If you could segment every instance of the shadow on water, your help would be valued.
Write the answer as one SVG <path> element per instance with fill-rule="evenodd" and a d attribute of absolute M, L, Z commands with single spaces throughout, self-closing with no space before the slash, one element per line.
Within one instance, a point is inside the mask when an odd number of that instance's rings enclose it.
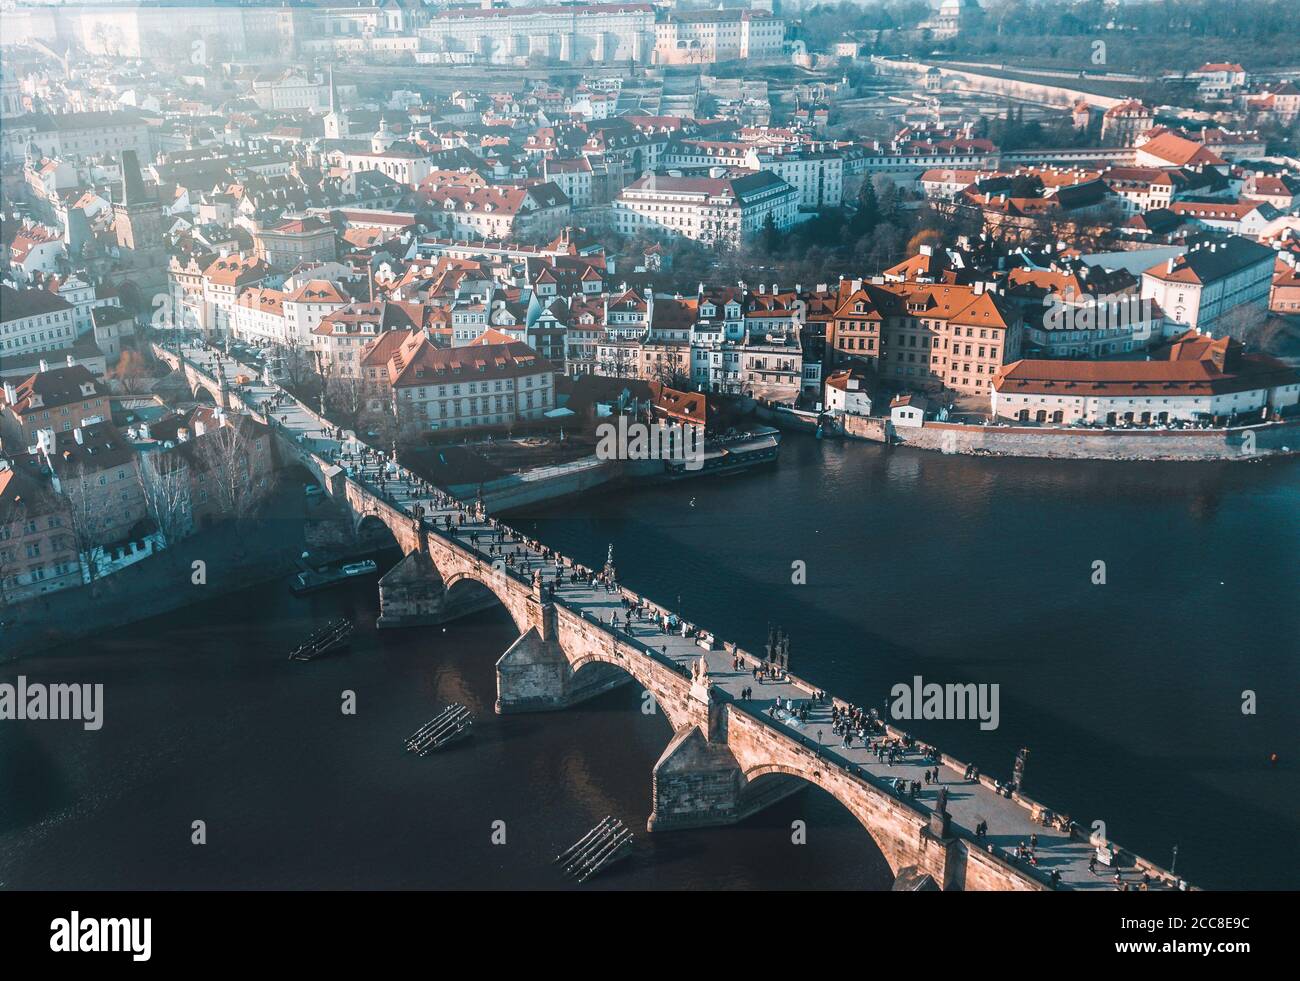
<path fill-rule="evenodd" d="M 663 714 L 643 715 L 640 691 L 631 684 L 564 713 L 495 716 L 495 661 L 515 637 L 505 609 L 491 609 L 447 627 L 375 632 L 377 598 L 372 584 L 357 583 L 299 600 L 283 589 L 257 588 L 130 628 L 113 637 L 23 663 L 27 675 L 105 682 L 105 729 L 91 734 L 23 722 L 4 755 L 8 776 L 29 803 L 8 811 L 0 839 L 0 883 L 13 888 L 569 888 L 552 859 L 608 813 L 622 818 L 638 837 L 632 859 L 584 888 L 888 888 L 892 880 L 875 845 L 847 811 L 820 791 L 805 792 L 732 829 L 648 835 L 652 767 L 672 736 Z M 450 701 L 463 701 L 475 715 L 474 736 L 455 750 L 419 759 L 401 751 L 404 739 Z M 291 664 L 284 653 L 316 624 L 341 614 L 354 617 L 359 627 L 345 655 Z M 808 845 L 792 844 L 791 822 L 808 824 Z M 191 844 L 193 821 L 205 821 L 207 844 Z M 356 715 L 339 711 L 345 691 L 356 697 Z M 504 822 L 505 844 L 492 844 L 495 822 Z"/>

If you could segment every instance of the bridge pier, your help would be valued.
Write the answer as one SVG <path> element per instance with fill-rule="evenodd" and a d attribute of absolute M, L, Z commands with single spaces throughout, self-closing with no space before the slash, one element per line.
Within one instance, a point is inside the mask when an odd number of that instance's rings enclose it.
<path fill-rule="evenodd" d="M 688 724 L 680 728 L 653 769 L 652 812 L 648 821 L 648 830 L 654 831 L 723 826 L 736 823 L 801 790 L 806 785 L 798 779 L 778 774 L 766 778 L 757 793 L 748 785 L 738 762 L 724 741 L 709 741 L 700 725 Z"/>
<path fill-rule="evenodd" d="M 377 628 L 394 628 L 442 624 L 458 618 L 496 605 L 497 599 L 488 590 L 477 591 L 465 588 L 454 591 L 448 590 L 428 554 L 419 551 L 407 554 L 379 580 L 380 615 L 376 623 Z"/>
<path fill-rule="evenodd" d="M 544 640 L 535 625 L 522 634 L 504 653 L 496 664 L 498 696 L 495 707 L 498 714 L 521 712 L 558 710 L 567 706 L 567 680 L 572 671 L 558 644 L 552 640 Z"/>
<path fill-rule="evenodd" d="M 654 766 L 652 777 L 652 809 L 647 825 L 649 831 L 675 830 L 726 825 L 739 820 L 740 793 L 743 777 L 737 761 L 726 746 L 710 742 L 698 724 L 681 726 Z"/>
<path fill-rule="evenodd" d="M 575 673 L 558 641 L 544 638 L 546 626 L 544 617 L 542 627 L 532 626 L 513 643 L 496 663 L 498 695 L 496 707 L 497 714 L 561 710 L 633 681 L 629 675 L 609 664 L 591 663 Z"/>

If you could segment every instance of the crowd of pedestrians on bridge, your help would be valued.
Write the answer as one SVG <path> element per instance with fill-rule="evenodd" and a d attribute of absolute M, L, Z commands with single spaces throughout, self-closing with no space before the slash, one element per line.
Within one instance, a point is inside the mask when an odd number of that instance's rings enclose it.
<path fill-rule="evenodd" d="M 502 562 L 516 576 L 532 578 L 533 585 L 549 599 L 565 584 L 619 595 L 622 610 L 610 612 L 609 625 L 635 637 L 634 625 L 649 624 L 659 633 L 688 635 L 696 629 L 682 618 L 620 588 L 611 564 L 599 572 L 563 558 L 559 553 L 487 516 L 481 500 L 469 505 L 434 487 L 431 483 L 399 467 L 393 455 L 368 446 L 351 452 L 340 447 L 331 454 L 334 462 L 355 467 L 358 479 L 377 489 L 381 495 L 402 510 L 455 538 L 468 529 L 466 538 L 473 547 Z M 924 788 L 941 784 L 939 752 L 905 734 L 892 734 L 875 710 L 836 703 L 818 689 L 808 699 L 774 698 L 770 713 L 806 726 L 815 707 L 831 701 L 831 728 L 845 750 L 865 745 L 878 763 L 891 767 L 916 752 L 928 764 L 920 779 L 897 777 L 886 783 L 901 797 L 916 799 Z M 783 665 L 757 659 L 733 650 L 731 667 L 737 672 L 748 669 L 758 685 L 792 681 Z M 1038 868 L 1038 836 L 1035 832 L 1006 856 L 1031 868 Z M 1151 876 L 1144 872 L 1140 883 L 1128 880 L 1116 869 L 1112 877 L 1116 889 L 1150 888 Z M 282 391 L 262 403 L 267 415 L 293 399 Z M 965 782 L 979 783 L 979 768 L 967 765 L 962 775 Z M 988 820 L 980 819 L 973 830 L 977 840 L 988 837 Z M 741 700 L 753 700 L 755 688 L 747 683 L 739 692 Z M 1053 887 L 1060 883 L 1061 872 L 1053 868 L 1048 877 Z M 1097 857 L 1089 861 L 1089 872 L 1097 875 Z M 343 431 L 335 427 L 334 438 L 345 444 Z M 1060 823 L 1044 816 L 1043 825 Z M 819 747 L 824 733 L 817 731 Z M 666 644 L 658 649 L 666 655 Z"/>

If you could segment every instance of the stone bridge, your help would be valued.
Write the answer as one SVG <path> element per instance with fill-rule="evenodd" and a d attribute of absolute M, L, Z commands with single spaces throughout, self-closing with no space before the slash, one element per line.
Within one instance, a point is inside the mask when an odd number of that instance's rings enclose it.
<path fill-rule="evenodd" d="M 387 525 L 405 557 L 381 579 L 381 627 L 440 624 L 497 602 L 509 612 L 519 635 L 496 662 L 498 713 L 560 711 L 623 684 L 634 683 L 651 696 L 674 733 L 652 772 L 651 832 L 734 824 L 811 784 L 831 794 L 861 822 L 895 875 L 927 876 L 942 889 L 1046 890 L 1051 868 L 1061 872 L 1060 887 L 1107 888 L 1109 875 L 1094 875 L 1086 866 L 1094 847 L 1080 836 L 1042 825 L 1045 808 L 1025 798 L 995 793 L 991 780 L 965 781 L 965 764 L 940 756 L 950 802 L 942 815 L 934 809 L 934 787 L 912 799 L 890 785 L 891 778 L 918 779 L 934 762 L 914 754 L 892 766 L 874 761 L 864 749 L 847 750 L 820 740 L 830 730 L 829 701 L 805 724 L 771 710 L 777 700 L 809 701 L 816 689 L 797 679 L 758 685 L 750 670 L 758 660 L 731 645 L 707 651 L 694 640 L 650 622 L 634 621 L 631 631 L 608 620 L 627 601 L 647 603 L 660 617 L 669 612 L 625 589 L 569 583 L 570 560 L 560 558 L 561 577 L 553 594 L 531 574 L 542 571 L 549 586 L 556 566 L 522 538 L 454 503 L 421 496 L 417 488 L 386 482 L 382 494 L 362 479 L 339 472 L 329 492 L 346 501 L 357 528 L 374 520 Z M 1039 837 L 1039 866 L 1013 860 L 1007 850 L 1034 833 Z M 516 569 L 489 555 L 486 543 L 504 533 L 503 549 L 516 556 Z M 981 818 L 998 831 L 985 840 L 972 830 Z M 702 656 L 709 670 L 702 676 L 693 670 Z M 739 697 L 746 685 L 757 689 L 752 700 Z M 412 517 L 411 504 L 425 508 L 425 517 Z M 1154 877 L 1166 874 L 1136 859 Z M 442 519 L 454 514 L 450 532 Z"/>
<path fill-rule="evenodd" d="M 197 399 L 205 392 L 218 407 L 234 409 L 238 403 L 232 398 L 233 392 L 224 375 L 218 376 L 203 369 L 208 365 L 196 363 L 192 353 L 179 354 L 158 344 L 152 345 L 154 354 L 174 371 L 181 371 L 192 395 Z"/>
<path fill-rule="evenodd" d="M 831 794 L 861 822 L 896 876 L 928 877 L 941 889 L 1042 890 L 1052 888 L 1048 875 L 1058 873 L 1057 888 L 1111 889 L 1114 869 L 1090 870 L 1089 858 L 1099 850 L 1073 825 L 1057 827 L 1048 808 L 981 775 L 967 781 L 966 764 L 945 754 L 910 750 L 891 763 L 876 759 L 866 746 L 843 747 L 831 732 L 830 706 L 844 701 L 814 698 L 816 687 L 795 677 L 759 682 L 752 673 L 761 660 L 731 644 L 702 644 L 662 607 L 622 586 L 570 580 L 571 560 L 547 554 L 502 524 L 426 485 L 390 460 L 349 456 L 350 439 L 335 441 L 327 422 L 296 401 L 274 409 L 270 422 L 282 451 L 307 467 L 335 501 L 344 504 L 357 534 L 376 521 L 386 527 L 404 555 L 380 580 L 380 627 L 424 627 L 500 603 L 509 613 L 519 634 L 496 662 L 498 713 L 560 711 L 625 683 L 641 686 L 671 724 L 673 734 L 652 772 L 651 831 L 734 824 L 810 784 Z M 1155 886 L 1173 887 L 1175 876 L 1107 842 L 1131 882 L 1147 873 Z M 278 389 L 218 383 L 206 375 L 195 383 L 218 388 L 231 405 L 259 406 Z M 918 781 L 937 766 L 948 800 L 940 812 L 937 787 L 927 783 L 916 796 L 901 791 L 895 780 Z M 1037 834 L 1036 865 L 1014 857 L 1016 845 Z M 806 722 L 781 709 L 791 700 L 811 707 Z M 626 621 L 627 605 L 646 607 L 649 616 Z M 205 374 L 186 359 L 187 373 Z M 986 836 L 974 833 L 979 823 L 988 825 Z M 887 726 L 891 738 L 907 735 Z"/>

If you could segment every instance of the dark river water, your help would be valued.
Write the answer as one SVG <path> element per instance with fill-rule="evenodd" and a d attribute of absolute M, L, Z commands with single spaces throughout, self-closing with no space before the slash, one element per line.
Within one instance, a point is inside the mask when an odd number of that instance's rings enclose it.
<path fill-rule="evenodd" d="M 975 721 L 912 722 L 910 730 L 993 775 L 1008 776 L 1017 748 L 1029 747 L 1025 791 L 1156 862 L 1169 865 L 1205 888 L 1297 888 L 1300 782 L 1297 572 L 1300 568 L 1300 462 L 1245 465 L 1133 464 L 972 459 L 788 436 L 776 468 L 528 508 L 511 521 L 587 564 L 599 567 L 611 542 L 623 581 L 752 650 L 761 650 L 771 621 L 791 632 L 791 669 L 843 697 L 875 706 L 901 681 L 999 684 L 1000 727 L 982 732 Z M 509 617 L 496 609 L 442 628 L 374 632 L 378 597 L 372 580 L 297 599 L 284 583 L 255 587 L 0 669 L 0 679 L 105 684 L 105 728 L 89 733 L 73 722 L 0 722 L 0 888 L 133 888 L 551 888 L 566 884 L 551 859 L 607 814 L 622 818 L 638 835 L 632 858 L 584 888 L 888 888 L 892 876 L 867 834 L 832 797 L 811 788 L 735 828 L 648 835 L 651 769 L 672 735 L 663 715 L 645 715 L 632 685 L 565 713 L 496 717 L 494 661 L 514 639 Z M 476 716 L 473 739 L 421 760 L 402 753 L 403 739 L 450 701 L 464 701 Z M 349 652 L 307 664 L 287 662 L 284 654 L 316 626 L 343 614 L 359 624 Z M 193 821 L 206 822 L 207 844 L 191 844 Z M 356 693 L 356 715 L 340 711 L 344 691 Z M 792 842 L 793 822 L 805 822 L 807 844 Z M 1255 692 L 1256 713 L 1243 714 L 1243 692 Z M 792 583 L 794 563 L 804 563 L 807 583 Z M 1105 562 L 1105 584 L 1094 584 L 1094 562 Z"/>

